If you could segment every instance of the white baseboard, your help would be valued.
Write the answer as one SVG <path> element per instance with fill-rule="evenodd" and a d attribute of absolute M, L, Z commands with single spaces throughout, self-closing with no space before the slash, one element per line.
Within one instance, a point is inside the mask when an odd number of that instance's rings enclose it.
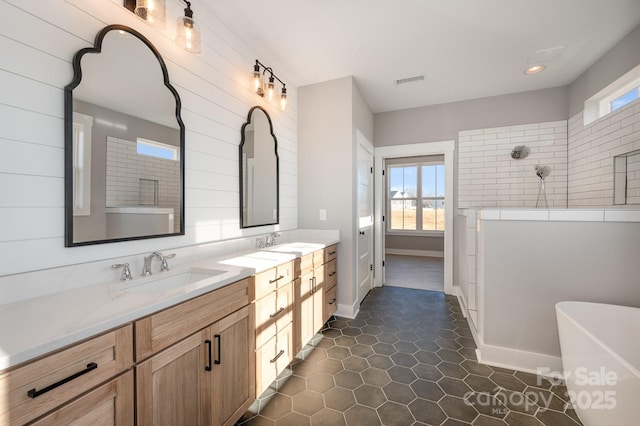
<path fill-rule="evenodd" d="M 459 286 L 454 286 L 454 293 L 457 298 L 457 299 L 462 311 L 462 313 L 466 320 L 467 316 L 467 306 L 466 301 L 463 296 Z"/>
<path fill-rule="evenodd" d="M 416 256 L 429 257 L 433 257 L 444 258 L 444 252 L 440 251 L 419 250 L 401 249 L 385 248 L 385 254 L 398 255 Z"/>
<path fill-rule="evenodd" d="M 562 371 L 562 362 L 561 357 L 519 350 L 510 348 L 480 344 L 476 352 L 479 363 L 531 373 L 535 374 L 539 374 L 543 371 L 551 372 L 558 371 Z"/>
<path fill-rule="evenodd" d="M 336 316 L 343 317 L 351 319 L 355 318 L 359 311 L 359 303 L 355 303 L 351 305 L 342 304 L 338 303 L 336 312 L 333 314 Z"/>

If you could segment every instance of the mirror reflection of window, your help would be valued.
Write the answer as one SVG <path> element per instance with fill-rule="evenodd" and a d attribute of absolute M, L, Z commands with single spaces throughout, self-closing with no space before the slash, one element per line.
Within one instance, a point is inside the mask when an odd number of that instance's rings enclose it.
<path fill-rule="evenodd" d="M 73 216 L 86 216 L 90 215 L 91 185 L 91 154 L 93 117 L 91 116 L 74 112 L 73 117 L 73 201 Z"/>

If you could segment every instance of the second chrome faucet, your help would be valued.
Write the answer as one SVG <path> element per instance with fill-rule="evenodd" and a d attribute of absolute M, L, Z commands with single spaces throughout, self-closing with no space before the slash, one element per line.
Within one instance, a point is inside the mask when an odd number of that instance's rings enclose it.
<path fill-rule="evenodd" d="M 153 258 L 156 257 L 160 260 L 160 271 L 169 271 L 169 266 L 167 260 L 168 258 L 172 258 L 176 256 L 174 253 L 167 255 L 163 255 L 159 252 L 154 252 L 144 258 L 144 263 L 142 273 L 143 276 L 147 276 L 152 275 L 151 266 Z"/>

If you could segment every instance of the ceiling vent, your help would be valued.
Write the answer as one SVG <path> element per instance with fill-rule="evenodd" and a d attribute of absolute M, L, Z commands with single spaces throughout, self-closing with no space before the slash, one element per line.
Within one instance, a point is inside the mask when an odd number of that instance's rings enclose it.
<path fill-rule="evenodd" d="M 418 84 L 424 82 L 426 76 L 422 75 L 417 75 L 419 76 L 416 76 L 405 78 L 394 80 L 394 83 L 396 87 L 398 87 L 408 85 L 413 85 Z"/>

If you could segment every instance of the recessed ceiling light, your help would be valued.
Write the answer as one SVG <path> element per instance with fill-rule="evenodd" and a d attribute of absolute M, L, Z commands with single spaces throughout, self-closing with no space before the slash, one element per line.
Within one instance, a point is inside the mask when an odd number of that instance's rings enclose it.
<path fill-rule="evenodd" d="M 538 73 L 542 71 L 546 68 L 544 65 L 535 65 L 528 68 L 523 72 L 528 75 L 529 75 Z"/>

